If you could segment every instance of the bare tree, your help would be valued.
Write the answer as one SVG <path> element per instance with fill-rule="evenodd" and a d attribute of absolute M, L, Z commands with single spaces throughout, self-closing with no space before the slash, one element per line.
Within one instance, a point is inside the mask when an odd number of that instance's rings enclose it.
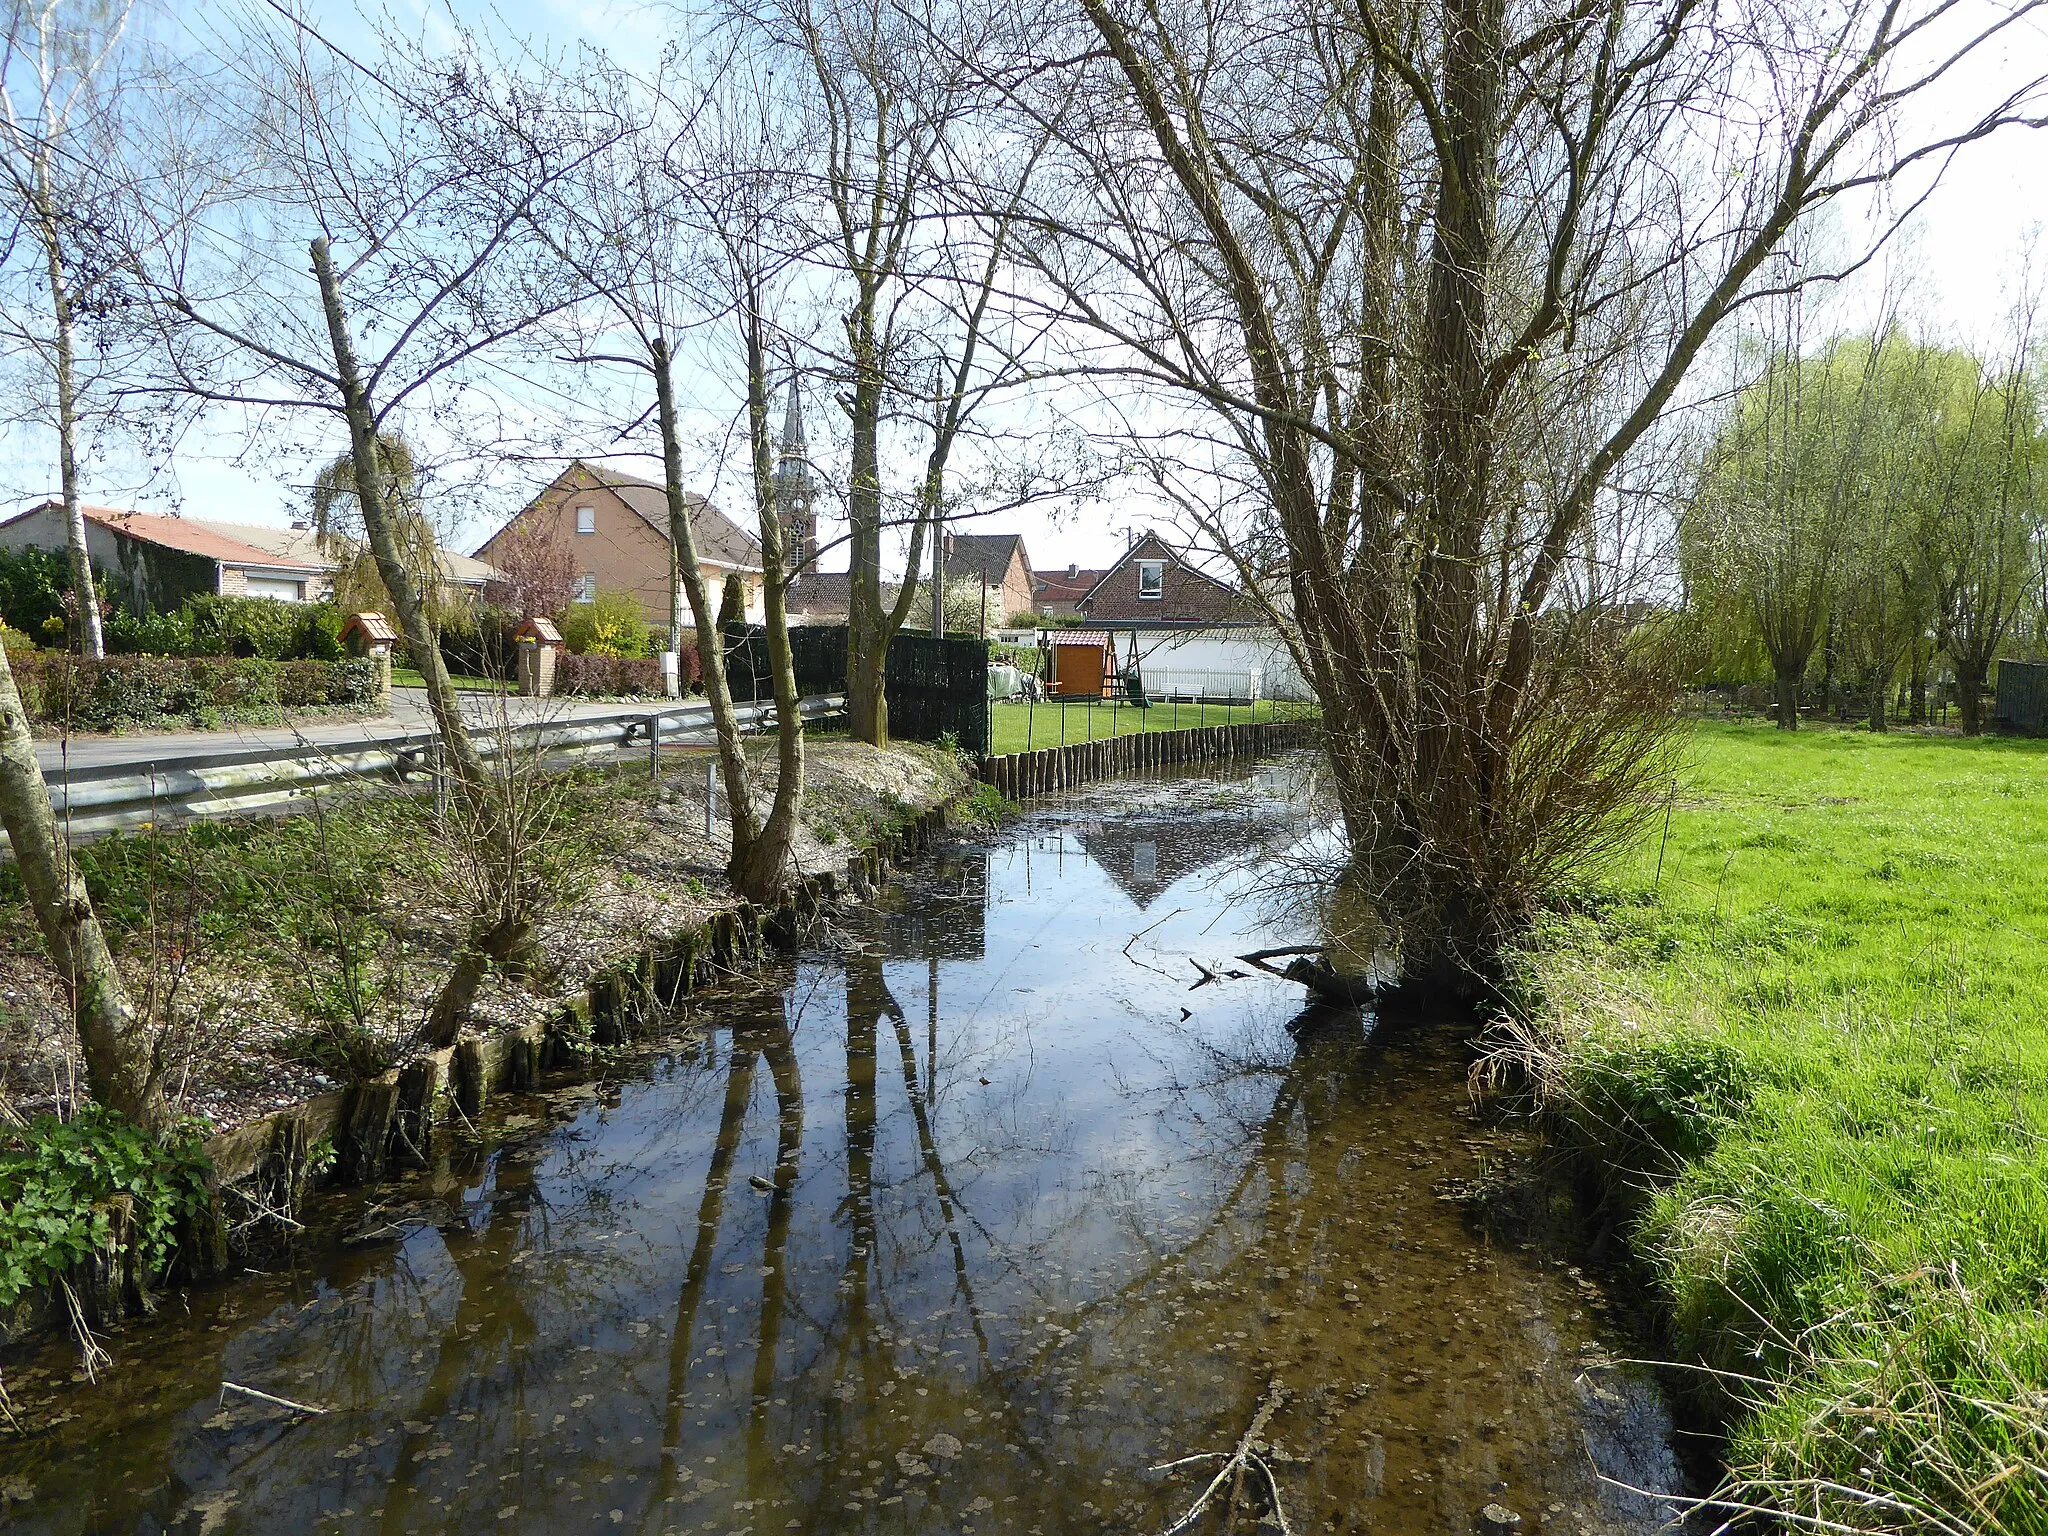
<path fill-rule="evenodd" d="M 480 908 L 428 1020 L 432 1043 L 452 1041 L 484 976 L 495 966 L 523 964 L 530 951 L 538 891 L 512 816 L 467 724 L 441 655 L 430 599 L 440 572 L 421 563 L 387 446 L 411 419 L 448 432 L 492 351 L 574 297 L 555 286 L 559 269 L 527 241 L 529 209 L 607 138 L 609 124 L 535 110 L 521 83 L 466 36 L 441 55 L 389 38 L 375 56 L 354 57 L 289 17 L 277 25 L 250 24 L 223 53 L 230 71 L 158 131 L 173 141 L 192 131 L 208 135 L 203 157 L 183 152 L 131 202 L 124 245 L 136 310 L 160 350 L 160 392 L 264 417 L 311 417 L 345 433 L 355 502 L 371 557 L 399 620 L 472 830 L 507 890 Z"/>
<path fill-rule="evenodd" d="M 94 287 L 96 242 L 87 237 L 94 207 L 103 203 L 118 90 L 111 77 L 132 9 L 132 0 L 12 0 L 0 66 L 0 188 L 5 190 L 11 222 L 34 250 L 36 270 L 9 331 L 33 355 L 52 388 L 61 493 L 77 612 L 76 637 L 83 654 L 96 659 L 104 655 L 99 602 L 91 569 L 81 495 L 79 458 L 83 411 L 78 337 L 78 302 Z"/>
<path fill-rule="evenodd" d="M 1668 412 L 1710 337 L 1747 302 L 1857 264 L 1779 271 L 1769 260 L 1804 221 L 1844 196 L 1900 189 L 1908 207 L 1955 150 L 2039 111 L 2039 83 L 1928 136 L 1912 137 L 1900 110 L 2040 9 L 2024 2 L 1973 18 L 1955 0 L 1859 1 L 1821 11 L 1670 0 L 1504 7 L 1491 0 L 1379 0 L 1228 8 L 1059 0 L 1028 15 L 1012 58 L 991 67 L 1026 120 L 1047 122 L 1049 90 L 1083 104 L 1061 132 L 1063 173 L 1037 198 L 1038 270 L 1088 336 L 1086 362 L 1105 378 L 1159 385 L 1164 427 L 1216 456 L 1218 492 L 1198 521 L 1258 593 L 1285 567 L 1275 608 L 1315 689 L 1357 868 L 1400 925 L 1406 974 L 1455 982 L 1485 973 L 1559 876 L 1618 846 L 1656 777 L 1658 692 L 1609 617 L 1563 607 L 1561 582 L 1618 470 Z M 1593 422 L 1573 463 L 1533 475 L 1528 450 L 1554 418 Z"/>
<path fill-rule="evenodd" d="M 598 68 L 591 90 L 633 130 L 556 187 L 529 214 L 535 229 L 593 299 L 563 318 L 575 362 L 622 368 L 641 380 L 653 399 L 634 398 L 633 415 L 655 422 L 669 517 L 672 628 L 679 631 L 685 598 L 694 624 L 732 823 L 729 871 L 735 889 L 752 900 L 772 900 L 789 885 L 804 779 L 803 727 L 788 634 L 787 592 L 798 562 L 775 491 L 776 459 L 770 424 L 771 360 L 778 344 L 777 295 L 791 267 L 789 205 L 797 194 L 788 135 L 767 110 L 766 82 L 753 78 L 744 59 L 727 57 L 710 72 L 718 82 L 705 94 L 676 78 L 686 61 L 672 56 L 656 79 L 644 83 L 609 65 Z M 778 777 L 766 819 L 757 806 L 752 772 L 726 674 L 718 595 L 707 589 L 683 476 L 684 428 L 677 390 L 678 351 L 694 331 L 701 337 L 710 374 L 733 381 L 743 402 L 746 476 L 763 554 L 765 635 L 776 704 Z"/>
<path fill-rule="evenodd" d="M 850 571 L 848 712 L 852 734 L 875 745 L 887 742 L 887 649 L 914 609 L 926 548 L 942 587 L 944 521 L 1023 503 L 1049 493 L 1060 476 L 1039 470 L 991 475 L 982 497 L 959 496 L 958 456 L 980 408 L 992 397 L 1044 376 L 1030 356 L 1040 331 L 1022 325 L 1005 286 L 1021 199 L 1049 138 L 1038 129 L 1012 144 L 985 134 L 986 56 L 997 29 L 994 10 L 970 5 L 911 15 L 855 0 L 762 0 L 735 8 L 747 28 L 803 77 L 789 89 L 789 110 L 810 124 L 820 164 L 811 174 L 818 214 L 805 255 L 816 272 L 829 275 L 838 334 L 824 365 L 838 382 L 850 440 L 845 495 Z M 883 538 L 889 528 L 908 528 L 904 579 L 893 601 L 884 599 Z M 917 476 L 900 488 L 886 473 L 890 458 L 919 464 Z"/>

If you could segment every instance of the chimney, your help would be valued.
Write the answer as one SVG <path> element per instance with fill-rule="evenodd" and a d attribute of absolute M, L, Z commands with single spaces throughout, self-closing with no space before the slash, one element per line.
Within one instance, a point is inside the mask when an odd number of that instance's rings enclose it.
<path fill-rule="evenodd" d="M 1067 580 L 1073 581 L 1078 579 L 1079 567 L 1074 563 L 1070 563 L 1067 569 Z"/>

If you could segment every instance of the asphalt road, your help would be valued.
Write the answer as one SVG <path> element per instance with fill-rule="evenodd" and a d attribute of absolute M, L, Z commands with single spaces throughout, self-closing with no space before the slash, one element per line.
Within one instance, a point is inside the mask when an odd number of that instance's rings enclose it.
<path fill-rule="evenodd" d="M 432 728 L 423 688 L 394 688 L 390 714 L 370 719 L 267 728 L 238 727 L 212 731 L 187 731 L 79 737 L 37 744 L 37 756 L 47 777 L 126 766 L 142 768 L 224 753 L 309 746 L 345 746 Z M 611 701 L 538 700 L 485 692 L 464 693 L 465 717 L 480 724 L 494 724 L 507 715 L 512 723 L 568 720 L 631 714 L 637 706 Z"/>

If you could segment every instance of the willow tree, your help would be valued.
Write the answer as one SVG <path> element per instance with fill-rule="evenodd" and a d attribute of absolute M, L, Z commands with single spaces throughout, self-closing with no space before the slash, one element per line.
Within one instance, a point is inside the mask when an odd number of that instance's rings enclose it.
<path fill-rule="evenodd" d="M 2021 311 L 2004 356 L 1973 365 L 1949 390 L 1934 431 L 1936 467 L 1930 540 L 1939 643 L 1955 672 L 1962 732 L 1974 736 L 1983 730 L 1983 698 L 1989 675 L 2033 590 L 2048 551 L 2048 426 L 2031 357 L 2032 315 Z"/>
<path fill-rule="evenodd" d="M 2032 111 L 2027 95 L 1984 105 L 1948 130 L 1917 136 L 1916 98 L 2025 23 L 2026 5 L 1970 20 L 1954 0 L 1857 0 L 1825 8 L 1711 5 L 1701 1 L 1324 0 L 1217 7 L 1135 0 L 1046 0 L 1023 17 L 1012 57 L 987 69 L 1029 124 L 1047 123 L 1062 100 L 1060 169 L 1033 198 L 1038 274 L 1078 329 L 1075 363 L 1156 400 L 1142 436 L 1171 429 L 1173 458 L 1203 453 L 1212 491 L 1186 499 L 1202 533 L 1272 605 L 1316 694 L 1355 867 L 1398 925 L 1407 975 L 1453 981 L 1482 974 L 1563 877 L 1619 844 L 1658 776 L 1668 697 L 1637 665 L 1618 612 L 1568 603 L 1566 578 L 1630 456 L 1649 440 L 1715 332 L 1761 293 L 1827 275 L 1772 261 L 1791 233 L 1842 196 L 1895 185 L 1911 196 L 1953 151 Z"/>

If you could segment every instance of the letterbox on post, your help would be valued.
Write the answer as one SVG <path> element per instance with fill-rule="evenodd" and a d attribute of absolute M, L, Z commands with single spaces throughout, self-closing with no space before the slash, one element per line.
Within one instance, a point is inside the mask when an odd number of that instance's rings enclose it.
<path fill-rule="evenodd" d="M 523 696 L 544 698 L 552 696 L 557 655 L 563 643 L 560 633 L 551 621 L 541 616 L 525 620 L 515 633 L 517 650 L 519 693 Z"/>
<path fill-rule="evenodd" d="M 399 635 L 388 618 L 379 611 L 354 613 L 345 624 L 340 636 L 341 643 L 354 655 L 372 660 L 377 670 L 377 698 L 381 709 L 389 710 L 392 681 L 392 652 Z"/>

